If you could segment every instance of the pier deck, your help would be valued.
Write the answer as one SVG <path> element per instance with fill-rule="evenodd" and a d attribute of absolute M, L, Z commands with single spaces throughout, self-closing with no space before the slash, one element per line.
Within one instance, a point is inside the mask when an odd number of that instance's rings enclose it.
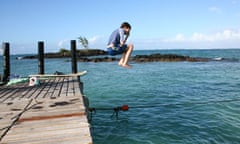
<path fill-rule="evenodd" d="M 0 144 L 41 144 L 45 143 L 58 144 L 92 144 L 92 139 L 90 133 L 90 127 L 86 116 L 82 93 L 82 87 L 77 77 L 53 77 L 41 81 L 41 85 L 31 87 L 27 84 L 20 84 L 12 86 L 4 86 L 0 87 L 0 137 L 1 135 Z"/>

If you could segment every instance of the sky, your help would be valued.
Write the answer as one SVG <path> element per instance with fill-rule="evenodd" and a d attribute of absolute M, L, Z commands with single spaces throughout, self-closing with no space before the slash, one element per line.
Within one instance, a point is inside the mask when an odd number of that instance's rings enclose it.
<path fill-rule="evenodd" d="M 161 49 L 205 49 L 228 48 L 240 48 L 240 0 L 123 0 L 119 1 L 107 0 L 0 0 L 0 42 L 10 42 L 11 53 L 16 54 L 37 53 L 37 41 L 45 41 L 45 52 L 55 52 L 62 48 L 70 49 L 70 40 L 76 40 L 80 36 L 86 37 L 89 41 L 89 48 L 106 49 L 106 44 L 111 33 L 120 26 L 122 22 L 127 21 L 132 25 L 131 34 L 127 43 L 133 43 L 136 50 Z M 78 49 L 82 48 L 78 42 Z"/>

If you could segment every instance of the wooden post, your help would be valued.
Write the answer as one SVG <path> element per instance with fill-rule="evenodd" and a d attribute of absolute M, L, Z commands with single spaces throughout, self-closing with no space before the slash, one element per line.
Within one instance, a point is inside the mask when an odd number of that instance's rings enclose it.
<path fill-rule="evenodd" d="M 8 43 L 3 43 L 3 79 L 2 79 L 4 83 L 7 83 L 9 79 L 10 73 L 10 44 Z"/>
<path fill-rule="evenodd" d="M 43 41 L 39 41 L 38 44 L 38 73 L 40 74 L 44 74 L 44 42 Z"/>
<path fill-rule="evenodd" d="M 71 51 L 72 65 L 72 73 L 77 73 L 78 71 L 77 64 L 76 49 L 76 40 L 71 40 Z"/>

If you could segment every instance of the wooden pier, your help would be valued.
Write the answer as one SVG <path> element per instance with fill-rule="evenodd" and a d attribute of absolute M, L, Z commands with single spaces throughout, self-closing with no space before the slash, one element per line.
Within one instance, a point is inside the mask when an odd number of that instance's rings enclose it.
<path fill-rule="evenodd" d="M 16 86 L 4 86 L 0 87 L 0 128 L 1 144 L 42 144 L 46 143 L 57 144 L 92 144 L 92 139 L 90 133 L 90 127 L 85 112 L 86 110 L 84 106 L 83 97 L 80 90 L 81 84 L 79 82 L 77 77 L 53 77 L 41 81 L 41 85 L 32 87 L 27 85 L 29 83 L 14 85 Z"/>
<path fill-rule="evenodd" d="M 73 74 L 67 75 L 51 76 L 51 75 L 43 77 L 44 71 L 44 61 L 43 50 L 44 44 L 40 41 L 38 45 L 39 49 L 39 73 L 40 75 L 35 77 L 40 81 L 40 85 L 29 86 L 29 82 L 7 86 L 0 86 L 0 144 L 78 144 L 93 144 L 90 130 L 90 126 L 87 119 L 86 109 L 85 105 L 86 105 L 83 95 L 83 84 L 80 80 L 80 76 L 76 74 L 77 72 L 77 63 L 75 54 L 76 46 L 76 41 L 72 40 L 71 42 L 72 58 L 72 70 Z M 4 56 L 4 66 L 3 83 L 6 84 L 10 73 L 9 50 L 9 43 L 4 43 L 3 48 L 8 52 Z"/>

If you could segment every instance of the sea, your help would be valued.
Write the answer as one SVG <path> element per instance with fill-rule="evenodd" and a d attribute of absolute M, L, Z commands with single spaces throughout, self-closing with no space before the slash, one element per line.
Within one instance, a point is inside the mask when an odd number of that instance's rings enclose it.
<path fill-rule="evenodd" d="M 102 62 L 98 63 L 90 62 L 78 62 L 78 71 L 86 70 L 88 73 L 80 79 L 84 84 L 84 94 L 89 100 L 91 108 L 95 108 L 91 115 L 89 115 L 93 140 L 94 144 L 240 144 L 240 49 L 215 49 L 187 50 L 182 50 L 140 50 L 134 51 L 132 55 L 152 54 L 156 53 L 167 54 L 175 54 L 188 56 L 210 58 L 209 62 L 153 62 L 139 63 L 129 62 L 134 67 L 131 69 L 126 69 L 118 66 L 117 62 Z M 38 72 L 38 63 L 36 59 L 24 60 L 15 59 L 25 55 L 11 55 L 11 77 L 24 77 Z M 68 58 L 62 59 L 45 59 L 45 72 L 51 74 L 57 71 L 67 73 L 71 73 L 71 64 Z M 128 106 L 128 111 L 121 111 L 122 105 Z M 2 64 L 2 56 L 0 59 L 0 67 Z M 0 72 L 2 74 L 2 66 Z"/>

